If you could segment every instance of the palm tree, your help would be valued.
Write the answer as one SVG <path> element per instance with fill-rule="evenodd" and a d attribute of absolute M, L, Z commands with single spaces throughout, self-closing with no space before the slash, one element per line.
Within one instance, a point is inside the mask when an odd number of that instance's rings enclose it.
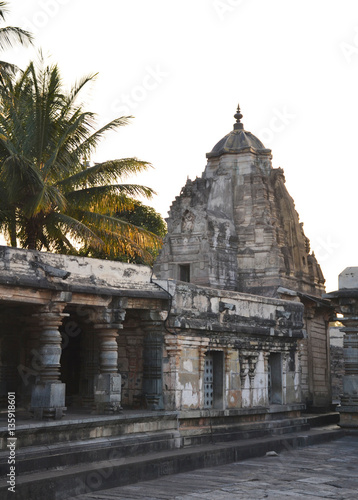
<path fill-rule="evenodd" d="M 32 42 L 32 35 L 28 32 L 18 27 L 13 27 L 9 26 L 0 28 L 0 50 L 2 51 L 12 46 L 17 43 L 24 44 Z M 8 62 L 0 61 L 0 79 L 5 75 L 3 74 L 15 73 L 17 69 L 16 66 Z M 4 1 L 0 1 L 0 20 L 5 21 L 8 10 L 7 6 L 8 2 Z"/>
<path fill-rule="evenodd" d="M 153 259 L 146 248 L 156 248 L 160 243 L 161 239 L 148 231 L 115 217 L 116 213 L 132 207 L 138 195 L 149 198 L 155 193 L 152 189 L 136 184 L 120 184 L 127 176 L 145 171 L 150 165 L 135 158 L 119 159 L 88 166 L 88 160 L 105 133 L 127 124 L 130 117 L 121 117 L 94 131 L 94 113 L 84 111 L 82 104 L 77 104 L 81 90 L 95 75 L 84 78 L 68 92 L 64 91 L 58 66 L 45 66 L 42 59 L 37 69 L 33 61 L 14 83 L 11 78 L 7 78 L 6 85 L 0 85 L 0 227 L 13 247 L 19 243 L 24 248 L 76 254 L 81 246 L 116 257 L 124 253 L 134 256 L 139 255 L 148 263 Z"/>

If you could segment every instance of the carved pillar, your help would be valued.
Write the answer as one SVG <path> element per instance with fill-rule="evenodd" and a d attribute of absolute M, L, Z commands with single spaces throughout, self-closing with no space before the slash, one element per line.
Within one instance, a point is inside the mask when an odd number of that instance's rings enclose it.
<path fill-rule="evenodd" d="M 242 407 L 246 407 L 250 406 L 250 382 L 248 378 L 249 370 L 249 363 L 248 354 L 242 350 L 239 354 L 240 371 L 241 389 Z"/>
<path fill-rule="evenodd" d="M 143 345 L 143 392 L 148 408 L 154 410 L 163 409 L 163 321 L 158 313 L 151 312 L 144 319 L 142 323 L 145 334 Z"/>
<path fill-rule="evenodd" d="M 206 355 L 208 351 L 209 345 L 209 340 L 202 340 L 198 349 L 198 354 L 199 358 L 198 362 L 199 378 L 199 408 L 205 408 L 205 365 Z"/>
<path fill-rule="evenodd" d="M 254 406 L 255 400 L 254 395 L 255 387 L 254 382 L 256 374 L 256 369 L 258 358 L 258 354 L 254 354 L 249 356 L 249 370 L 248 375 L 249 373 L 250 387 L 250 406 Z"/>
<path fill-rule="evenodd" d="M 164 339 L 165 343 L 165 349 L 168 357 L 169 365 L 164 373 L 163 371 L 165 392 L 164 397 L 166 398 L 165 407 L 176 410 L 181 408 L 181 392 L 177 388 L 179 364 L 182 351 L 182 345 L 178 336 L 167 334 Z"/>
<path fill-rule="evenodd" d="M 332 301 L 336 311 L 344 316 L 337 318 L 345 327 L 340 330 L 344 332 L 343 345 L 344 368 L 343 385 L 343 393 L 341 396 L 341 405 L 338 409 L 340 413 L 340 426 L 349 428 L 358 429 L 358 267 L 348 267 L 339 276 L 339 290 L 330 293 L 324 296 Z"/>
<path fill-rule="evenodd" d="M 41 307 L 39 312 L 33 315 L 38 318 L 39 332 L 38 346 L 39 358 L 39 374 L 35 385 L 32 390 L 31 405 L 31 409 L 35 418 L 46 419 L 60 419 L 64 414 L 66 409 L 65 404 L 65 384 L 60 382 L 60 361 L 62 350 L 61 344 L 62 338 L 59 329 L 63 319 L 67 314 L 62 313 L 66 302 L 50 302 L 48 305 Z"/>
<path fill-rule="evenodd" d="M 282 352 L 282 404 L 287 404 L 287 382 L 288 362 L 288 358 L 289 354 L 286 352 Z"/>
<path fill-rule="evenodd" d="M 263 352 L 264 366 L 265 386 L 265 405 L 269 405 L 269 394 L 270 390 L 269 385 L 269 362 L 270 352 L 265 351 Z"/>
<path fill-rule="evenodd" d="M 94 399 L 97 411 L 101 413 L 109 414 L 121 411 L 121 376 L 118 371 L 118 346 L 117 342 L 118 332 L 122 327 L 121 321 L 123 321 L 125 315 L 125 311 L 119 308 L 97 308 L 92 320 L 94 321 L 94 329 L 98 338 L 99 344 L 99 374 L 94 377 Z"/>
<path fill-rule="evenodd" d="M 340 420 L 340 427 L 347 427 L 358 428 L 358 300 L 355 305 L 354 317 L 345 317 L 339 320 L 344 324 L 343 333 L 344 331 L 343 346 L 344 365 L 343 388 L 343 394 L 341 395 Z"/>

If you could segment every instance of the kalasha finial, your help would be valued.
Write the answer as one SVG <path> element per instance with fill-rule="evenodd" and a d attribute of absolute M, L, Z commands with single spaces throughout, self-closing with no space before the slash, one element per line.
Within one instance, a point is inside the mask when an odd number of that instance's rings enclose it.
<path fill-rule="evenodd" d="M 236 122 L 234 125 L 234 130 L 242 129 L 244 128 L 243 125 L 240 120 L 243 118 L 243 115 L 241 114 L 240 105 L 238 105 L 236 114 L 234 116 L 235 120 L 236 118 Z"/>

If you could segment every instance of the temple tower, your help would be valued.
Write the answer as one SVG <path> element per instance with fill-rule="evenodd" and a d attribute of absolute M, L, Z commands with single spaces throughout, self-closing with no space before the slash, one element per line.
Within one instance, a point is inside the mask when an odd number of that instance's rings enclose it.
<path fill-rule="evenodd" d="M 272 167 L 272 154 L 257 137 L 244 129 L 240 107 L 234 116 L 236 120 L 232 131 L 220 140 L 207 155 L 207 165 L 201 177 L 193 181 L 189 180 L 171 206 L 168 219 L 168 231 L 163 247 L 154 267 L 154 272 L 157 278 L 190 282 L 196 285 L 303 302 L 305 307 L 304 326 L 307 335 L 300 343 L 300 356 L 302 368 L 301 383 L 303 398 L 311 407 L 328 409 L 331 399 L 328 336 L 327 332 L 331 309 L 328 301 L 321 300 L 325 280 L 299 220 L 293 200 L 286 189 L 283 169 Z"/>
<path fill-rule="evenodd" d="M 202 176 L 194 181 L 189 180 L 171 206 L 168 220 L 168 232 L 163 248 L 154 268 L 157 277 L 176 279 L 214 288 L 232 290 L 270 296 L 277 296 L 277 290 L 281 287 L 318 296 L 324 291 L 324 277 L 314 255 L 310 251 L 309 240 L 304 234 L 293 200 L 286 189 L 283 169 L 272 167 L 272 151 L 267 149 L 257 137 L 245 130 L 241 121 L 242 115 L 238 106 L 233 130 L 217 143 L 207 156 L 208 162 Z"/>

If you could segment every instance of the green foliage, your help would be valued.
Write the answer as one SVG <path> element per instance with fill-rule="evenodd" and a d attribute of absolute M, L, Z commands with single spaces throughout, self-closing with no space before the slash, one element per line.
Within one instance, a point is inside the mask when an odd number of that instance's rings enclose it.
<path fill-rule="evenodd" d="M 167 231 L 166 224 L 160 214 L 155 211 L 152 207 L 145 205 L 139 201 L 132 199 L 132 206 L 121 210 L 114 215 L 121 220 L 131 224 L 140 229 L 143 229 L 158 236 L 161 240 L 166 235 Z M 140 255 L 132 255 L 125 251 L 120 255 L 111 254 L 110 257 L 114 260 L 119 260 L 123 262 L 127 262 L 139 264 L 145 264 L 148 262 Z M 89 256 L 90 255 L 97 258 L 106 258 L 106 257 L 103 251 L 91 252 L 88 248 L 84 247 L 81 251 L 81 255 Z M 159 246 L 155 247 L 149 246 L 144 249 L 151 255 L 151 260 L 154 261 L 158 255 L 159 251 Z"/>
<path fill-rule="evenodd" d="M 134 200 L 132 208 L 128 208 L 117 213 L 116 216 L 134 225 L 145 229 L 161 237 L 165 236 L 167 232 L 167 227 L 165 222 L 159 213 L 156 212 L 152 207 L 145 205 L 138 201 Z"/>
<path fill-rule="evenodd" d="M 24 248 L 76 254 L 79 248 L 86 248 L 90 255 L 99 252 L 107 257 L 117 258 L 124 254 L 133 259 L 139 256 L 145 263 L 151 263 L 153 254 L 161 243 L 160 238 L 148 230 L 116 217 L 117 212 L 133 209 L 135 196 L 151 197 L 154 193 L 152 189 L 141 185 L 120 183 L 128 176 L 142 172 L 151 167 L 148 163 L 134 158 L 118 159 L 88 166 L 88 160 L 105 133 L 127 124 L 130 117 L 119 117 L 95 131 L 95 114 L 83 110 L 82 104 L 77 104 L 81 90 L 94 76 L 84 78 L 68 92 L 64 91 L 58 66 L 45 66 L 42 58 L 38 67 L 33 62 L 15 81 L 9 75 L 0 84 L 0 228 L 13 246 L 19 244 Z"/>
<path fill-rule="evenodd" d="M 18 27 L 8 27 L 10 26 L 0 28 L 0 49 L 1 51 L 7 48 L 11 48 L 14 44 L 18 44 L 25 45 L 28 43 L 32 43 L 32 35 L 28 32 Z M 8 62 L 0 61 L 0 80 L 5 76 L 3 75 L 14 74 L 18 68 L 16 66 Z M 0 20 L 5 21 L 8 10 L 8 2 L 4 1 L 0 1 Z"/>

